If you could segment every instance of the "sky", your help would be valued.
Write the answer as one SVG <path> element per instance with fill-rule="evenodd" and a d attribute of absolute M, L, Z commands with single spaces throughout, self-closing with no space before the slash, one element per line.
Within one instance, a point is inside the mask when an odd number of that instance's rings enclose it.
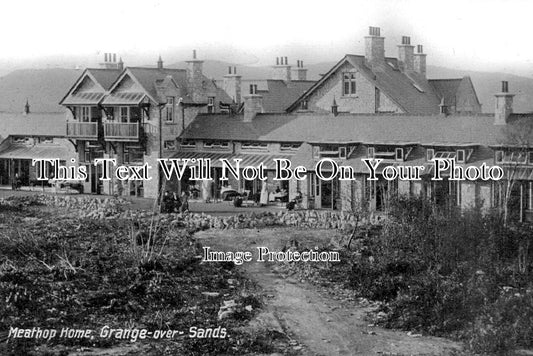
<path fill-rule="evenodd" d="M 380 27 L 386 43 L 386 56 L 396 56 L 401 36 L 411 36 L 411 44 L 423 44 L 430 65 L 469 70 L 494 71 L 533 76 L 533 47 L 531 43 L 531 15 L 533 11 L 533 1 L 519 0 L 450 0 L 444 1 L 400 0 L 392 1 L 376 0 L 368 1 L 350 0 L 305 1 L 273 0 L 255 1 L 225 0 L 180 1 L 172 0 L 89 0 L 47 0 L 9 0 L 2 3 L 2 18 L 0 22 L 0 67 L 32 65 L 50 65 L 75 62 L 85 65 L 101 61 L 105 52 L 118 53 L 129 66 L 154 62 L 161 53 L 166 63 L 174 63 L 188 58 L 193 49 L 197 49 L 200 58 L 225 60 L 245 65 L 272 65 L 276 56 L 288 56 L 290 62 L 302 59 L 306 64 L 340 60 L 345 53 L 364 54 L 364 38 L 370 25 Z"/>

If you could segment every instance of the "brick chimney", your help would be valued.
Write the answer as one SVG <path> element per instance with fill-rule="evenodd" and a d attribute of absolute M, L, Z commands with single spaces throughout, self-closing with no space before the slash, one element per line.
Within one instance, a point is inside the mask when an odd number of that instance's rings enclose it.
<path fill-rule="evenodd" d="M 398 45 L 398 57 L 400 69 L 405 72 L 409 72 L 414 70 L 414 47 L 410 43 L 410 37 L 406 36 L 402 36 L 402 41 L 401 45 Z"/>
<path fill-rule="evenodd" d="M 417 45 L 417 50 L 413 57 L 414 71 L 426 77 L 426 54 L 423 53 L 423 46 L 421 45 Z"/>
<path fill-rule="evenodd" d="M 157 62 L 157 67 L 158 69 L 162 69 L 164 68 L 163 65 L 163 61 L 161 57 L 161 55 L 160 55 Z"/>
<path fill-rule="evenodd" d="M 244 102 L 244 122 L 251 122 L 255 117 L 259 113 L 263 113 L 263 97 L 257 93 L 257 84 L 251 84 L 250 87 L 249 94 L 243 96 Z"/>
<path fill-rule="evenodd" d="M 124 69 L 124 63 L 122 59 L 123 58 L 120 58 L 118 63 L 117 68 L 119 71 L 123 71 Z"/>
<path fill-rule="evenodd" d="M 292 68 L 293 76 L 294 80 L 300 80 L 304 81 L 307 80 L 307 70 L 308 69 L 304 68 L 303 60 L 297 60 L 297 67 L 293 69 Z"/>
<path fill-rule="evenodd" d="M 201 102 L 206 100 L 205 96 L 203 92 L 203 81 L 204 79 L 202 71 L 203 69 L 203 61 L 197 59 L 196 50 L 193 50 L 193 59 L 186 61 L 188 66 L 187 69 L 187 80 L 189 92 L 194 102 Z"/>
<path fill-rule="evenodd" d="M 291 67 L 288 63 L 288 58 L 286 57 L 277 57 L 276 60 L 276 65 L 273 66 L 273 74 L 272 79 L 277 80 L 282 80 L 286 82 L 290 82 L 291 80 Z"/>
<path fill-rule="evenodd" d="M 223 84 L 223 88 L 226 93 L 232 98 L 235 103 L 240 104 L 241 100 L 241 76 L 237 74 L 236 67 L 228 66 L 228 74 L 224 75 Z"/>
<path fill-rule="evenodd" d="M 384 37 L 380 36 L 380 27 L 369 27 L 369 35 L 365 37 L 365 59 L 370 66 L 383 65 L 385 60 Z"/>
<path fill-rule="evenodd" d="M 502 81 L 502 89 L 500 93 L 495 94 L 496 99 L 495 104 L 495 118 L 494 125 L 506 125 L 510 116 L 513 112 L 513 100 L 514 94 L 510 94 L 508 91 L 508 81 Z"/>

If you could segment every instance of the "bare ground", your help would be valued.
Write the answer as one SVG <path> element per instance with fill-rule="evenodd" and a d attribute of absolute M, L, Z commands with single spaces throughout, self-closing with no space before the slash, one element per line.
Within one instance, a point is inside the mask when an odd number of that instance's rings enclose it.
<path fill-rule="evenodd" d="M 405 331 L 389 330 L 369 325 L 364 319 L 367 312 L 372 309 L 368 306 L 360 306 L 357 302 L 336 299 L 315 286 L 297 281 L 292 278 L 287 278 L 276 272 L 278 262 L 264 263 L 256 261 L 256 246 L 266 246 L 272 251 L 280 251 L 295 235 L 294 229 L 264 229 L 262 230 L 210 230 L 197 233 L 196 236 L 204 246 L 209 246 L 216 251 L 250 251 L 255 255 L 252 262 L 244 263 L 241 267 L 263 288 L 266 302 L 265 311 L 251 323 L 251 327 L 267 330 L 273 330 L 283 333 L 292 340 L 293 349 L 304 355 L 451 355 L 462 354 L 460 345 L 447 339 L 423 336 L 412 337 Z M 308 243 L 329 239 L 332 231 L 308 230 L 299 230 L 296 234 L 299 240 L 304 240 Z"/>

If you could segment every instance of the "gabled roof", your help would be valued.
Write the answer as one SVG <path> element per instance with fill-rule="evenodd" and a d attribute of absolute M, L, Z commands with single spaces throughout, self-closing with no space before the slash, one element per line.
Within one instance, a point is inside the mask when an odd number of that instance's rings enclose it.
<path fill-rule="evenodd" d="M 147 95 L 155 102 L 160 103 L 166 102 L 166 98 L 161 97 L 157 89 L 157 82 L 165 80 L 169 76 L 171 76 L 175 83 L 182 91 L 184 96 L 187 92 L 187 81 L 186 70 L 181 69 L 161 68 L 163 69 L 144 67 L 127 67 L 125 71 L 118 77 L 109 90 L 112 93 L 114 89 L 118 86 L 125 76 L 128 75 L 142 87 Z"/>
<path fill-rule="evenodd" d="M 298 114 L 259 114 L 250 122 L 243 122 L 242 116 L 199 114 L 183 133 L 182 137 L 189 139 L 250 140 L 272 142 L 350 142 L 373 143 L 380 142 L 389 144 L 410 142 L 417 143 L 431 143 L 435 145 L 469 144 L 492 145 L 505 141 L 505 126 L 494 125 L 494 115 L 453 115 L 445 117 L 438 115 L 353 114 L 341 114 L 336 117 L 330 114 L 296 113 Z"/>
<path fill-rule="evenodd" d="M 384 63 L 371 68 L 366 65 L 364 56 L 348 54 L 340 61 L 301 97 L 290 106 L 288 110 L 292 110 L 297 109 L 300 101 L 312 94 L 342 66 L 347 62 L 356 68 L 385 95 L 408 114 L 419 115 L 425 115 L 438 113 L 440 100 L 434 89 L 422 75 L 414 72 L 407 74 L 398 69 L 397 59 L 393 58 L 386 58 Z"/>
<path fill-rule="evenodd" d="M 112 83 L 116 80 L 120 73 L 119 69 L 106 69 L 87 68 L 84 71 L 60 102 L 60 105 L 97 105 L 102 99 L 106 92 L 110 87 Z M 86 79 L 89 79 L 95 83 L 96 87 L 90 92 L 77 93 L 80 86 Z"/>
<path fill-rule="evenodd" d="M 448 106 L 455 105 L 456 99 L 456 94 L 459 87 L 463 79 L 464 78 L 459 78 L 455 79 L 429 79 L 428 81 L 434 88 L 441 98 L 444 98 L 444 103 Z"/>

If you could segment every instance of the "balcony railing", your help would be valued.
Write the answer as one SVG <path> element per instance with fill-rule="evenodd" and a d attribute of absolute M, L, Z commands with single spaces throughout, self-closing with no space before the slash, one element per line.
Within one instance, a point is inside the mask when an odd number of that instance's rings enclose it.
<path fill-rule="evenodd" d="M 94 122 L 67 122 L 67 137 L 76 138 L 97 139 L 98 135 L 98 123 Z"/>
<path fill-rule="evenodd" d="M 139 137 L 139 123 L 108 123 L 104 123 L 104 139 L 111 141 L 138 141 Z"/>

